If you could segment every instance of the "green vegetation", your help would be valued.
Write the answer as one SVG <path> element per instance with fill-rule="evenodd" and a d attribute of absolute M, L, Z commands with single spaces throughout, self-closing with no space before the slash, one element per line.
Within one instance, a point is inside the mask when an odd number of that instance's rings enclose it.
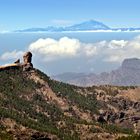
<path fill-rule="evenodd" d="M 36 90 L 42 88 L 41 83 L 37 83 L 29 78 L 31 72 L 24 72 L 20 69 L 11 69 L 9 70 L 0 71 L 0 119 L 9 118 L 15 121 L 19 126 L 19 124 L 28 128 L 42 132 L 46 132 L 55 135 L 59 138 L 63 140 L 76 140 L 80 139 L 79 136 L 80 132 L 78 132 L 76 126 L 79 125 L 92 125 L 91 129 L 89 129 L 89 133 L 97 133 L 104 132 L 113 133 L 119 133 L 132 134 L 133 132 L 131 129 L 121 128 L 115 125 L 104 124 L 96 123 L 93 117 L 93 122 L 87 122 L 86 120 L 82 120 L 73 110 L 73 106 L 77 106 L 81 112 L 83 111 L 84 113 L 88 112 L 92 116 L 99 113 L 100 108 L 106 107 L 101 101 L 97 101 L 95 93 L 97 89 L 101 89 L 101 87 L 94 87 L 84 88 L 59 82 L 52 80 L 47 76 L 43 73 L 38 70 L 33 71 L 42 79 L 47 82 L 49 86 L 53 91 L 56 95 L 58 97 L 62 99 L 67 101 L 69 105 L 69 109 L 64 111 L 53 101 L 46 101 L 42 92 L 43 91 Z M 12 134 L 9 134 L 0 122 L 0 139 L 5 140 L 12 140 Z M 109 94 L 117 94 L 117 90 L 108 86 L 109 87 L 102 87 L 102 90 Z M 72 116 L 68 116 L 63 113 L 72 113 Z M 62 122 L 59 127 L 57 123 Z M 94 127 L 95 125 L 100 127 Z M 64 126 L 63 124 L 64 121 Z"/>
<path fill-rule="evenodd" d="M 49 77 L 45 76 L 43 73 L 39 72 L 42 77 L 45 81 L 48 81 L 48 83 L 51 89 L 55 92 L 57 96 L 64 98 L 65 98 L 69 101 L 70 101 L 71 106 L 72 105 L 76 105 L 75 104 L 80 108 L 84 110 L 84 111 L 89 110 L 93 113 L 98 113 L 98 110 L 100 105 L 98 103 L 94 94 L 90 95 L 86 95 L 80 94 L 77 92 L 78 89 L 79 88 L 73 85 L 70 85 L 62 82 L 58 82 L 54 80 L 50 80 Z"/>
<path fill-rule="evenodd" d="M 72 139 L 76 137 L 78 140 L 78 138 L 75 133 L 72 135 L 69 129 L 66 130 L 57 128 L 57 121 L 63 119 L 64 116 L 61 110 L 54 104 L 47 103 L 42 97 L 43 96 L 38 95 L 38 94 L 35 89 L 38 85 L 33 81 L 29 79 L 25 78 L 27 73 L 24 73 L 20 70 L 14 70 L 10 69 L 12 70 L 4 71 L 0 72 L 0 91 L 2 98 L 0 98 L 0 117 L 3 118 L 10 118 L 16 121 L 18 124 L 22 124 L 22 125 L 36 130 L 51 133 L 56 135 L 62 139 Z M 35 105 L 37 105 L 41 108 L 43 108 L 42 112 L 37 112 L 35 108 Z M 33 94 L 31 100 L 27 100 L 24 96 L 28 95 L 28 96 Z M 50 116 L 51 117 L 46 117 L 46 116 L 43 112 L 47 111 L 47 112 Z"/>
<path fill-rule="evenodd" d="M 72 86 L 61 82 L 59 83 L 58 83 L 55 81 L 51 81 L 50 80 L 49 85 L 55 93 L 59 96 L 63 98 L 65 98 L 70 101 L 72 102 L 69 104 L 73 105 L 75 104 L 80 108 L 84 110 L 84 111 L 89 110 L 93 113 L 98 113 L 98 108 L 96 99 L 94 95 L 89 95 L 85 96 L 81 94 L 78 94 L 75 89 L 76 88 Z"/>
<path fill-rule="evenodd" d="M 4 127 L 1 125 L 0 126 L 0 139 L 3 140 L 13 140 L 12 135 L 6 132 Z"/>
<path fill-rule="evenodd" d="M 120 133 L 129 134 L 133 134 L 134 133 L 132 129 L 128 128 L 120 127 L 113 124 L 100 124 L 100 125 L 104 130 L 106 132 L 113 133 L 111 134 L 116 133 Z"/>
<path fill-rule="evenodd" d="M 124 136 L 120 138 L 116 139 L 119 140 L 140 140 L 140 135 L 130 135 L 132 136 L 124 137 Z"/>

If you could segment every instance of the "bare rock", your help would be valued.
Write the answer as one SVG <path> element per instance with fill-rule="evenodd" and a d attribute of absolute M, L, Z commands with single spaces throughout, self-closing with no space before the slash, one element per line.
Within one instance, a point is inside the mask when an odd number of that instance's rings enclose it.
<path fill-rule="evenodd" d="M 101 114 L 100 114 L 97 119 L 98 122 L 101 123 L 107 123 L 103 115 Z"/>
<path fill-rule="evenodd" d="M 32 63 L 27 63 L 23 65 L 23 71 L 28 71 L 32 70 L 33 66 Z"/>
<path fill-rule="evenodd" d="M 32 59 L 32 53 L 30 52 L 26 52 L 23 56 L 24 64 L 31 63 Z"/>
<path fill-rule="evenodd" d="M 14 62 L 16 64 L 20 64 L 20 59 L 19 59 Z"/>
<path fill-rule="evenodd" d="M 39 133 L 40 132 L 38 132 L 34 133 L 31 137 L 31 140 L 51 140 L 47 135 Z"/>
<path fill-rule="evenodd" d="M 26 52 L 23 56 L 23 62 L 24 60 L 23 67 L 23 71 L 28 71 L 32 69 L 33 68 L 33 64 L 31 63 L 32 59 L 32 53 L 30 52 Z"/>

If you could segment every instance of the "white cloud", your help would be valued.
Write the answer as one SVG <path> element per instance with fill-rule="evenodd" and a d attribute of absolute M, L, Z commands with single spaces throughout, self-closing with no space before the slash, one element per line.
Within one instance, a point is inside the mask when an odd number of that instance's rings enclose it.
<path fill-rule="evenodd" d="M 118 42 L 117 40 L 117 45 L 115 42 L 115 46 L 113 45 L 111 45 L 111 43 L 112 41 L 109 42 L 108 46 L 112 46 L 110 48 L 112 49 L 106 49 L 104 56 L 105 60 L 104 58 L 105 61 L 116 62 L 121 62 L 126 58 L 130 58 L 135 57 L 139 58 L 140 56 L 140 36 L 137 36 L 137 37 L 131 40 L 127 41 L 122 40 Z"/>
<path fill-rule="evenodd" d="M 35 42 L 34 42 L 29 46 L 29 50 L 36 54 L 37 55 L 43 56 L 44 60 L 47 61 L 53 60 L 57 60 L 61 58 L 67 58 L 72 57 L 70 58 L 81 57 L 92 58 L 93 60 L 96 56 L 96 59 L 102 59 L 103 61 L 114 62 L 120 62 L 124 60 L 125 58 L 136 57 L 140 57 L 140 36 L 137 36 L 137 37 L 131 40 L 120 40 L 102 41 L 94 43 L 85 43 L 81 42 L 77 39 L 70 38 L 66 37 L 64 37 L 58 40 L 55 40 L 50 38 L 44 39 L 40 39 Z"/>
<path fill-rule="evenodd" d="M 0 60 L 7 61 L 5 60 L 10 60 L 17 59 L 22 57 L 24 52 L 23 51 L 19 51 L 15 50 L 11 52 L 6 52 L 0 56 Z"/>
<path fill-rule="evenodd" d="M 119 40 L 113 40 L 108 43 L 108 47 L 112 49 L 123 49 L 121 48 L 125 47 L 128 42 L 129 41 Z"/>
<path fill-rule="evenodd" d="M 85 55 L 90 56 L 96 54 L 96 49 L 95 45 L 93 48 L 92 44 L 88 44 L 82 43 L 77 39 L 73 39 L 66 37 L 64 37 L 58 40 L 55 40 L 50 38 L 44 39 L 40 39 L 35 42 L 34 42 L 29 46 L 29 50 L 35 54 L 36 55 L 43 55 L 43 57 L 45 61 L 56 60 L 60 58 L 73 58 L 78 56 Z"/>
<path fill-rule="evenodd" d="M 46 61 L 44 62 L 52 61 L 56 61 L 62 59 L 66 60 L 66 59 L 70 58 L 74 60 L 78 58 L 79 60 L 84 58 L 88 63 L 88 59 L 93 61 L 98 60 L 102 61 L 119 63 L 121 62 L 126 58 L 136 57 L 140 58 L 140 36 L 137 36 L 137 37 L 131 40 L 120 40 L 102 41 L 94 43 L 84 43 L 74 38 L 63 37 L 58 40 L 57 40 L 50 38 L 43 39 L 41 38 L 34 42 L 29 45 L 28 50 L 32 52 L 34 54 L 34 58 L 36 58 L 40 61 Z M 16 50 L 11 52 L 7 52 L 0 56 L 0 59 L 3 60 L 15 59 L 20 57 L 23 55 L 23 51 L 16 51 Z"/>
<path fill-rule="evenodd" d="M 84 53 L 87 57 L 90 57 L 97 54 L 97 46 L 96 46 L 92 44 L 83 44 L 83 47 L 81 47 L 81 51 L 84 50 L 83 54 Z"/>

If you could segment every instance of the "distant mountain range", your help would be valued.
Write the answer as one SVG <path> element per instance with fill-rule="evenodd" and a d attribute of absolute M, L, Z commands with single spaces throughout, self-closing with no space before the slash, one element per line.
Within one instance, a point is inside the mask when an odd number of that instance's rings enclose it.
<path fill-rule="evenodd" d="M 78 24 L 75 24 L 71 26 L 61 27 L 57 27 L 49 26 L 45 28 L 41 27 L 43 28 L 31 28 L 20 30 L 13 31 L 16 32 L 58 32 L 73 31 L 140 31 L 140 28 L 111 28 L 104 24 L 104 23 L 98 21 L 92 20 L 88 20 L 90 21 L 86 21 Z"/>
<path fill-rule="evenodd" d="M 132 86 L 140 85 L 140 59 L 134 58 L 130 58 L 132 59 L 125 59 L 120 67 L 116 70 L 111 71 L 110 73 L 104 72 L 98 75 L 93 73 L 89 74 L 75 73 L 66 73 L 54 76 L 52 78 L 57 80 L 72 84 L 80 86 L 84 86 L 101 85 L 109 85 L 126 86 Z"/>

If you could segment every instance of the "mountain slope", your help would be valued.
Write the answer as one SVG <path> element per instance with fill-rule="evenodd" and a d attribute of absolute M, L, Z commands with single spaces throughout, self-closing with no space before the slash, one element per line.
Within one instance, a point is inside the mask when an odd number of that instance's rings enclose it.
<path fill-rule="evenodd" d="M 78 24 L 68 27 L 65 28 L 66 31 L 79 31 L 94 30 L 109 30 L 110 28 L 104 24 L 100 22 L 93 20 L 88 20 L 90 21 L 86 21 L 82 23 Z"/>
<path fill-rule="evenodd" d="M 132 90 L 134 95 L 137 95 L 135 90 L 140 90 L 136 87 L 119 87 L 103 86 L 84 88 L 70 85 L 55 81 L 50 79 L 49 77 L 38 70 L 34 69 L 30 71 L 23 71 L 19 68 L 12 69 L 0 71 L 0 128 L 0 138 L 3 140 L 22 139 L 20 140 L 37 139 L 63 139 L 68 140 L 89 139 L 93 139 L 97 138 L 101 140 L 104 139 L 115 139 L 120 136 L 133 134 L 133 130 L 137 132 L 140 132 L 139 116 L 140 101 L 137 97 L 137 101 L 130 100 L 124 93 Z M 134 107 L 132 111 L 132 106 Z"/>
<path fill-rule="evenodd" d="M 61 27 L 57 27 L 49 26 L 45 28 L 31 28 L 22 30 L 18 30 L 15 32 L 46 32 L 44 31 L 49 32 L 54 32 L 69 31 L 85 31 L 89 30 L 87 31 L 92 30 L 109 30 L 110 28 L 104 24 L 100 22 L 93 20 L 88 20 L 90 21 L 86 21 L 79 24 L 75 24 L 71 26 Z"/>

